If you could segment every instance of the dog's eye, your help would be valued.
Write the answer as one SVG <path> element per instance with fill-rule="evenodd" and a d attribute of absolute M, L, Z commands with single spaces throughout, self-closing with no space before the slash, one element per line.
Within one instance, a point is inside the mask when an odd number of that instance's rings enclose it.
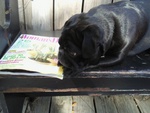
<path fill-rule="evenodd" d="M 68 48 L 66 47 L 62 48 L 65 50 Z"/>
<path fill-rule="evenodd" d="M 73 51 L 68 50 L 69 55 L 73 57 L 76 57 L 77 55 L 77 53 L 75 52 L 71 52 Z"/>
<path fill-rule="evenodd" d="M 70 52 L 71 55 L 75 57 L 76 55 L 77 57 L 77 53 L 73 52 Z"/>

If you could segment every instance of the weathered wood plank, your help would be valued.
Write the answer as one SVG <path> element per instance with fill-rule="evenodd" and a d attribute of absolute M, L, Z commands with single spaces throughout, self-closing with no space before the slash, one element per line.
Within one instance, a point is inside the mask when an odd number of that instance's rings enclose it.
<path fill-rule="evenodd" d="M 73 104 L 72 110 L 73 112 L 71 113 L 95 113 L 95 110 L 93 101 L 93 97 L 89 96 L 73 96 L 73 100 L 72 98 Z"/>
<path fill-rule="evenodd" d="M 71 113 L 72 111 L 72 97 L 70 96 L 55 96 L 57 97 L 52 97 L 52 102 L 51 106 L 50 113 Z"/>
<path fill-rule="evenodd" d="M 150 113 L 150 96 L 138 96 L 134 97 L 138 107 L 139 107 L 140 111 L 140 113 Z"/>
<path fill-rule="evenodd" d="M 51 97 L 40 97 L 30 100 L 30 98 L 26 98 L 25 103 L 23 108 L 23 112 L 21 113 L 49 113 L 49 108 L 50 110 L 49 106 L 50 108 L 50 103 Z"/>
<path fill-rule="evenodd" d="M 32 22 L 33 30 L 37 30 L 48 31 L 53 30 L 53 0 L 34 0 L 30 3 L 32 3 Z"/>
<path fill-rule="evenodd" d="M 61 29 L 66 21 L 73 15 L 77 13 L 81 13 L 82 0 L 62 0 L 64 1 L 60 0 L 55 0 L 55 4 L 54 9 L 55 7 L 54 12 L 55 10 L 54 17 L 54 23 L 55 21 L 54 25 L 54 29 L 56 30 Z"/>
<path fill-rule="evenodd" d="M 24 0 L 24 6 L 23 6 L 25 10 L 24 15 L 25 15 L 25 19 L 26 29 L 29 30 L 35 30 L 48 31 L 53 30 L 53 0 L 34 0 L 32 1 L 28 0 Z"/>
<path fill-rule="evenodd" d="M 100 97 L 96 97 L 94 98 L 95 102 L 96 109 L 96 113 L 117 113 L 117 111 L 116 107 L 114 103 L 114 98 L 111 96 L 98 96 Z"/>
<path fill-rule="evenodd" d="M 20 25 L 20 29 L 24 29 L 25 28 L 24 23 L 25 25 L 25 21 L 24 8 L 23 1 L 22 0 L 18 0 L 18 7 L 19 19 Z"/>
<path fill-rule="evenodd" d="M 23 0 L 24 16 L 25 16 L 24 20 L 25 19 L 24 23 L 27 30 L 32 30 L 33 29 L 32 22 L 32 1 L 28 0 Z"/>
<path fill-rule="evenodd" d="M 5 19 L 5 1 L 4 0 L 0 0 L 0 26 L 4 27 Z"/>
<path fill-rule="evenodd" d="M 112 3 L 112 0 L 85 0 L 84 3 L 84 5 L 83 12 L 87 12 L 88 11 L 92 8 L 101 4 L 105 4 Z"/>
<path fill-rule="evenodd" d="M 63 1 L 63 2 L 59 0 L 55 0 L 53 5 L 53 0 L 36 0 L 32 1 L 28 0 L 18 0 L 18 4 L 20 23 L 20 27 L 23 28 L 25 23 L 25 27 L 29 30 L 40 30 L 47 31 L 55 29 L 56 30 L 61 29 L 65 22 L 68 18 L 77 13 L 81 13 L 82 7 L 82 0 L 74 0 L 76 1 L 71 0 L 67 0 Z M 83 11 L 83 12 L 87 12 L 90 9 L 101 4 L 105 4 L 110 3 L 112 2 L 112 0 L 84 0 Z M 113 3 L 114 2 L 121 1 L 130 1 L 128 0 L 113 0 Z M 53 9 L 53 7 L 54 8 L 54 12 Z M 54 15 L 53 12 L 55 13 Z M 54 17 L 54 21 L 53 19 Z M 54 27 L 53 25 L 54 23 Z"/>
<path fill-rule="evenodd" d="M 133 96 L 123 95 L 118 95 L 114 96 L 112 95 L 110 96 L 101 96 L 97 97 L 83 96 L 62 96 L 52 97 L 52 99 L 51 101 L 51 97 L 45 97 L 31 98 L 27 97 L 25 100 L 23 109 L 22 113 L 149 113 L 150 107 L 150 96 L 142 96 L 140 95 L 132 97 Z M 0 111 L 0 113 L 4 113 L 1 111 Z M 0 104 L 0 108 L 1 110 L 1 105 Z M 93 99 L 94 97 L 94 101 Z M 96 111 L 95 109 L 96 107 Z"/>
<path fill-rule="evenodd" d="M 114 2 L 123 1 L 131 1 L 129 0 L 113 0 L 113 4 Z"/>
<path fill-rule="evenodd" d="M 117 109 L 118 113 L 134 113 L 132 112 L 136 113 L 140 113 L 136 105 L 132 96 L 122 95 L 124 96 L 115 96 L 113 97 L 115 105 Z"/>
<path fill-rule="evenodd" d="M 23 104 L 22 113 L 26 113 L 26 111 L 28 108 L 27 109 L 29 101 L 29 97 L 26 97 Z"/>

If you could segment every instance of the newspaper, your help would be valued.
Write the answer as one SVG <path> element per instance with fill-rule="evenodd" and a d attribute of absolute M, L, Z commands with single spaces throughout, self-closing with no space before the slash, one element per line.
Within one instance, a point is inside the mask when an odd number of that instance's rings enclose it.
<path fill-rule="evenodd" d="M 57 57 L 59 48 L 58 39 L 58 37 L 49 37 L 41 36 L 26 34 L 21 34 L 17 40 L 14 43 L 3 56 L 0 60 L 0 70 L 13 70 L 18 69 L 36 72 L 41 73 L 36 75 L 55 77 L 62 79 L 63 77 L 63 71 L 62 67 L 58 67 L 57 65 L 58 59 Z M 32 74 L 26 74 L 30 76 Z"/>

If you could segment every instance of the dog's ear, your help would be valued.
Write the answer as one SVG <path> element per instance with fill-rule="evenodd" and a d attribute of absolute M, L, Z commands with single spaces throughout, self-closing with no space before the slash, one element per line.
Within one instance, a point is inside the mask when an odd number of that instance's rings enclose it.
<path fill-rule="evenodd" d="M 64 27 L 69 27 L 77 25 L 78 22 L 83 18 L 84 18 L 85 14 L 83 13 L 81 14 L 76 14 L 71 17 L 65 22 Z"/>
<path fill-rule="evenodd" d="M 80 22 L 84 22 L 81 20 L 85 20 L 83 19 L 87 18 L 85 13 L 80 13 L 82 14 L 76 14 L 69 18 L 65 23 L 63 27 L 63 30 L 65 28 L 66 29 L 70 29 L 72 27 L 79 27 L 77 26 Z"/>
<path fill-rule="evenodd" d="M 100 39 L 100 33 L 99 28 L 95 25 L 87 25 L 83 30 L 82 32 L 83 34 L 82 50 L 82 54 L 83 58 L 89 58 L 93 57 L 98 54 L 100 48 L 99 47 L 100 41 L 99 43 Z"/>

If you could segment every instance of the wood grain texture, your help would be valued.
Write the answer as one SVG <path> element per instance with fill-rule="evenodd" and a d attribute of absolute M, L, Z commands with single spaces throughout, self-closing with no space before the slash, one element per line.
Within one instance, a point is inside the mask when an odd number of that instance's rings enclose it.
<path fill-rule="evenodd" d="M 24 6 L 23 6 L 25 11 L 24 13 L 25 17 L 25 21 L 24 24 L 26 24 L 26 29 L 29 30 L 33 30 L 48 31 L 53 30 L 53 0 L 32 0 L 34 1 L 28 0 L 24 0 Z M 21 18 L 21 15 L 20 16 Z"/>
<path fill-rule="evenodd" d="M 52 102 L 51 106 L 50 113 L 71 113 L 72 111 L 72 97 L 70 96 L 57 96 L 59 97 L 55 96 L 57 97 L 52 97 Z"/>
<path fill-rule="evenodd" d="M 25 28 L 24 23 L 25 25 L 25 21 L 24 8 L 23 1 L 22 0 L 18 0 L 18 7 L 19 19 L 20 25 L 20 29 L 24 29 Z"/>
<path fill-rule="evenodd" d="M 73 99 L 72 99 L 74 106 L 73 107 L 73 111 L 72 109 L 73 113 L 95 113 L 95 110 L 93 101 L 93 97 L 91 96 L 73 96 Z"/>
<path fill-rule="evenodd" d="M 141 113 L 150 113 L 150 96 L 146 95 L 147 96 L 138 96 L 134 97 L 137 105 L 139 108 Z"/>
<path fill-rule="evenodd" d="M 95 97 L 94 100 L 95 100 L 96 112 L 99 113 L 117 113 L 117 109 L 114 103 L 114 100 L 112 96 L 98 96 L 100 97 Z"/>
<path fill-rule="evenodd" d="M 0 0 L 0 26 L 4 27 L 5 21 L 6 21 L 5 18 L 5 1 L 4 0 Z"/>
<path fill-rule="evenodd" d="M 28 30 L 33 30 L 32 21 L 32 1 L 28 0 L 23 0 L 23 6 L 24 10 L 25 22 L 24 20 L 25 28 Z"/>
<path fill-rule="evenodd" d="M 113 4 L 114 2 L 123 1 L 131 1 L 129 0 L 113 0 Z"/>
<path fill-rule="evenodd" d="M 32 22 L 33 30 L 37 30 L 48 31 L 53 30 L 53 0 L 34 0 L 30 3 L 32 3 Z"/>
<path fill-rule="evenodd" d="M 23 113 L 149 113 L 150 109 L 150 96 L 148 95 L 138 95 L 134 96 L 128 95 L 109 95 L 111 96 L 105 95 L 101 95 L 103 96 L 98 96 L 94 97 L 90 96 L 61 96 L 49 97 L 45 97 L 31 98 L 27 97 L 24 102 L 24 106 L 22 112 Z M 1 109 L 1 105 L 0 107 Z"/>
<path fill-rule="evenodd" d="M 20 25 L 21 29 L 24 29 L 24 25 L 27 30 L 36 30 L 49 31 L 54 29 L 55 30 L 60 30 L 63 26 L 66 21 L 73 15 L 79 13 L 83 10 L 83 12 L 86 12 L 92 8 L 101 4 L 105 4 L 112 3 L 112 0 L 84 0 L 84 5 L 82 0 L 63 0 L 63 2 L 60 0 L 54 0 L 54 4 L 53 1 L 53 0 L 18 0 L 19 17 L 20 21 Z M 128 0 L 113 0 L 113 2 L 124 1 L 130 1 Z"/>
<path fill-rule="evenodd" d="M 132 112 L 136 113 L 140 113 L 132 96 L 129 96 L 125 95 L 123 96 L 115 96 L 113 97 L 115 105 L 117 109 L 117 112 L 120 113 L 134 113 Z"/>
<path fill-rule="evenodd" d="M 54 23 L 55 21 L 54 25 L 54 29 L 56 30 L 61 29 L 66 21 L 73 15 L 79 13 L 81 13 L 82 1 L 83 0 L 62 0 L 64 1 L 60 0 L 55 0 L 55 4 L 54 9 L 55 7 L 54 11 L 55 9 L 54 14 Z"/>
<path fill-rule="evenodd" d="M 101 4 L 105 4 L 112 3 L 112 0 L 85 0 L 84 3 L 84 5 L 83 12 L 87 12 L 88 11 L 92 8 Z"/>
<path fill-rule="evenodd" d="M 29 99 L 31 98 L 26 98 L 24 103 L 24 107 L 23 108 L 22 113 L 49 113 L 49 108 L 50 110 L 49 106 L 50 108 L 50 103 L 51 97 L 37 97 L 39 98 Z"/>

